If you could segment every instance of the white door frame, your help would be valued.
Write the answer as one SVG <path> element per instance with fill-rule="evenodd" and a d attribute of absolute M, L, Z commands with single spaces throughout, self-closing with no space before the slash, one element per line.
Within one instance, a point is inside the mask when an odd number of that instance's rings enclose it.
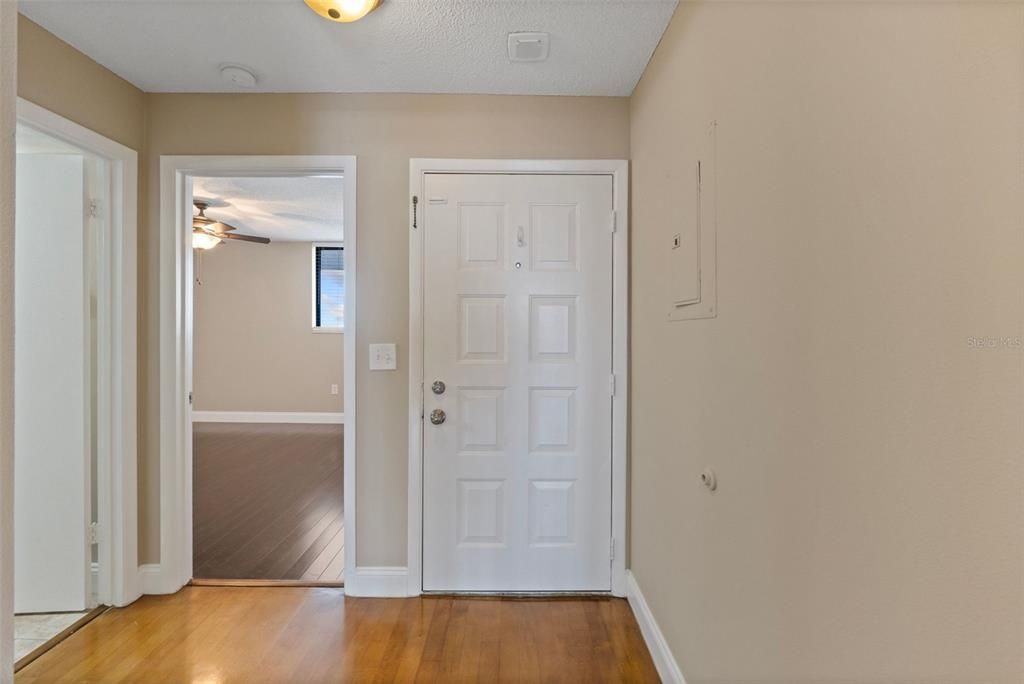
<path fill-rule="evenodd" d="M 128 605 L 141 595 L 137 551 L 137 418 L 136 405 L 137 383 L 137 192 L 138 159 L 135 151 L 24 99 L 17 98 L 17 119 L 19 123 L 68 143 L 107 162 L 110 188 L 109 207 L 97 206 L 100 217 L 105 216 L 97 273 L 98 328 L 97 371 L 98 447 L 97 470 L 99 563 L 96 590 L 98 603 L 119 606 Z"/>
<path fill-rule="evenodd" d="M 297 156 L 165 156 L 160 159 L 160 564 L 151 570 L 145 593 L 174 593 L 192 579 L 193 567 L 192 529 L 192 418 L 188 399 L 192 369 L 192 317 L 191 178 L 195 176 L 274 176 L 343 175 L 343 219 L 346 254 L 346 332 L 344 344 L 344 463 L 345 579 L 355 572 L 356 456 L 356 412 L 355 391 L 356 369 L 357 236 L 356 223 L 356 157 L 315 155 Z"/>
<path fill-rule="evenodd" d="M 607 175 L 613 178 L 614 233 L 613 240 L 613 334 L 612 361 L 616 387 L 612 402 L 612 591 L 613 596 L 624 596 L 626 591 L 625 551 L 627 538 L 626 513 L 627 458 L 629 275 L 629 245 L 628 162 L 623 160 L 543 160 L 411 159 L 410 164 L 410 293 L 409 297 L 410 321 L 409 390 L 408 595 L 422 594 L 423 496 L 423 460 L 424 363 L 423 359 L 424 337 L 423 303 L 424 275 L 423 255 L 424 251 L 423 227 L 425 218 L 424 198 L 426 175 L 432 173 Z"/>

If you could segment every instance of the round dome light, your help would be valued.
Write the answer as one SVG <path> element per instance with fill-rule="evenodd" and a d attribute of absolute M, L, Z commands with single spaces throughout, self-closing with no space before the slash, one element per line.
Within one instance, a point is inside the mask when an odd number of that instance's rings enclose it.
<path fill-rule="evenodd" d="M 381 5 L 382 0 L 305 0 L 306 4 L 321 16 L 336 22 L 347 23 L 359 20 Z"/>

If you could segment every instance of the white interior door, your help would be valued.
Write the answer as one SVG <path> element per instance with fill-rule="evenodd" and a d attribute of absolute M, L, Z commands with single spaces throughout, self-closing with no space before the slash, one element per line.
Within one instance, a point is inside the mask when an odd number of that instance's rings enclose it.
<path fill-rule="evenodd" d="M 15 286 L 15 609 L 16 613 L 74 611 L 88 608 L 89 590 L 90 450 L 87 423 L 87 325 L 85 265 L 84 158 L 74 154 L 19 154 L 17 160 Z"/>
<path fill-rule="evenodd" d="M 428 174 L 425 187 L 424 398 L 423 586 L 425 591 L 607 591 L 611 589 L 611 435 L 613 179 L 607 175 Z M 434 425 L 430 414 L 443 410 L 445 422 Z M 445 383 L 443 393 L 433 391 L 434 381 Z"/>

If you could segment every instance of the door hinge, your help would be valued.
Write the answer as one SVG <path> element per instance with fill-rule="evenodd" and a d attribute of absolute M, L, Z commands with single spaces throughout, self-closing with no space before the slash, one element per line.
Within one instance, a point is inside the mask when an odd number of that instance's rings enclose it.
<path fill-rule="evenodd" d="M 609 393 L 613 398 L 616 394 L 616 377 L 613 372 L 609 377 Z"/>
<path fill-rule="evenodd" d="M 100 532 L 99 523 L 95 522 L 91 522 L 89 526 L 88 535 L 88 539 L 90 544 L 98 544 L 100 539 Z"/>
<path fill-rule="evenodd" d="M 417 218 L 418 196 L 413 195 L 412 200 L 412 211 L 413 215 L 412 228 L 417 229 L 418 227 Z"/>
<path fill-rule="evenodd" d="M 87 213 L 88 217 L 93 218 L 98 218 L 100 215 L 100 210 L 99 201 L 96 199 L 89 199 L 87 207 Z"/>
<path fill-rule="evenodd" d="M 189 406 L 192 406 L 193 402 L 193 393 L 190 391 L 188 394 L 188 402 Z"/>
<path fill-rule="evenodd" d="M 611 211 L 610 231 L 613 235 L 617 230 L 617 211 Z"/>
<path fill-rule="evenodd" d="M 611 537 L 609 548 L 609 556 L 610 560 L 615 560 L 615 539 Z"/>

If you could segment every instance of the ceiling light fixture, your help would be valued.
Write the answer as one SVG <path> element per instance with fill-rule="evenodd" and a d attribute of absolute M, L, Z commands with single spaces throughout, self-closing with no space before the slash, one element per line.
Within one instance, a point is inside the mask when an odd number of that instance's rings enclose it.
<path fill-rule="evenodd" d="M 383 0 L 305 0 L 306 4 L 321 16 L 336 22 L 345 23 L 353 22 L 362 18 L 378 7 Z"/>
<path fill-rule="evenodd" d="M 193 249 L 208 250 L 213 248 L 220 244 L 223 240 L 211 234 L 201 230 L 194 230 L 192 234 L 192 245 Z"/>

